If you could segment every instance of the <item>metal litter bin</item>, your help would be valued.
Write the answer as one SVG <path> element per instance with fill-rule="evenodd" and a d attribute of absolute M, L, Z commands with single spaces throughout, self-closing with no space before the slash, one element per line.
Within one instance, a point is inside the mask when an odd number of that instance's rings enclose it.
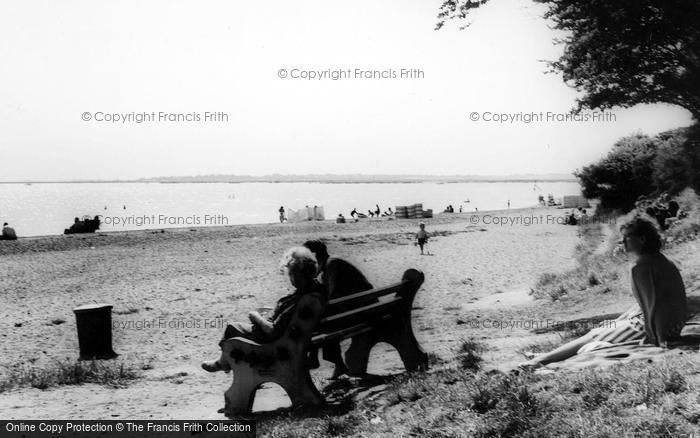
<path fill-rule="evenodd" d="M 80 360 L 105 359 L 112 359 L 118 355 L 112 350 L 112 328 L 111 317 L 112 305 L 104 304 L 89 304 L 73 308 L 76 318 L 77 328 L 80 352 Z"/>

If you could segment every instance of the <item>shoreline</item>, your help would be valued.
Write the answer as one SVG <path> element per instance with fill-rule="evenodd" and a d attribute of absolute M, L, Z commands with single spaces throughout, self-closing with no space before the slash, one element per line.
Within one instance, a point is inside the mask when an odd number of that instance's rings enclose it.
<path fill-rule="evenodd" d="M 505 215 L 534 210 L 566 210 L 562 207 L 543 207 L 534 204 L 533 206 L 508 209 L 485 210 L 477 212 L 447 213 L 441 212 L 434 214 L 432 218 L 397 219 L 393 216 L 378 219 L 370 218 L 361 219 L 357 222 L 349 220 L 344 224 L 336 224 L 335 219 L 326 219 L 322 221 L 311 220 L 307 221 L 281 223 L 275 222 L 235 224 L 229 225 L 160 227 L 123 230 L 97 231 L 93 233 L 63 234 L 51 234 L 24 236 L 18 236 L 17 240 L 11 241 L 0 240 L 0 255 L 4 254 L 1 247 L 8 244 L 46 239 L 56 239 L 65 236 L 70 239 L 72 238 L 96 236 L 111 236 L 128 235 L 141 233 L 168 232 L 200 231 L 211 230 L 218 231 L 257 227 L 277 227 L 298 226 L 306 224 L 333 225 L 346 226 L 355 224 L 382 223 L 395 223 L 423 221 L 430 223 L 450 223 L 462 219 L 467 222 L 472 216 L 479 216 L 499 214 Z"/>

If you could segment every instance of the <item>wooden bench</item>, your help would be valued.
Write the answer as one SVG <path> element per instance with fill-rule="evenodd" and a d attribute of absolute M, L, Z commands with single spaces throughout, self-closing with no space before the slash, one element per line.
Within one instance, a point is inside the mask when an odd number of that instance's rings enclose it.
<path fill-rule="evenodd" d="M 321 347 L 325 344 L 351 338 L 351 345 L 344 356 L 351 375 L 361 375 L 366 372 L 370 351 L 377 342 L 385 342 L 397 349 L 407 371 L 428 368 L 428 357 L 416 340 L 411 326 L 411 311 L 414 298 L 425 277 L 418 270 L 408 269 L 400 282 L 390 286 L 362 292 L 332 300 L 324 306 L 324 298 L 316 294 L 309 294 L 301 298 L 287 328 L 281 337 L 267 344 L 259 344 L 243 338 L 230 338 L 222 343 L 222 358 L 228 362 L 233 373 L 233 383 L 225 394 L 225 414 L 249 413 L 252 408 L 255 392 L 262 384 L 270 382 L 278 384 L 286 391 L 294 406 L 324 404 L 324 399 L 313 383 L 306 363 L 310 347 Z"/>

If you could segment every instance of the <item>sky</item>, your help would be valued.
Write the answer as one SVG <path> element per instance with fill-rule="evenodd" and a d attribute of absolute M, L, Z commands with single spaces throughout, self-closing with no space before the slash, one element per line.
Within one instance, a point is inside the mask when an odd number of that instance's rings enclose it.
<path fill-rule="evenodd" d="M 464 175 L 503 175 L 529 173 L 569 173 L 603 156 L 619 138 L 639 131 L 652 134 L 691 123 L 688 111 L 665 104 L 615 110 L 593 122 L 555 120 L 572 109 L 577 94 L 555 74 L 547 74 L 543 61 L 556 59 L 563 48 L 552 43 L 556 34 L 542 17 L 543 7 L 528 0 L 493 0 L 470 17 L 470 27 L 460 31 L 460 23 L 449 23 L 441 31 L 434 31 L 440 1 L 413 0 L 357 1 L 316 0 L 255 2 L 156 0 L 137 2 L 31 0 L 4 3 L 0 26 L 0 181 L 109 179 L 216 174 L 250 175 L 328 173 Z M 339 80 L 301 77 L 317 72 L 350 72 Z M 139 114 L 155 115 L 154 120 L 136 123 Z M 126 115 L 126 121 L 109 121 L 112 114 Z M 414 72 L 415 77 L 401 78 L 401 69 Z M 525 123 L 528 113 L 544 118 Z M 206 112 L 223 115 L 206 122 Z"/>

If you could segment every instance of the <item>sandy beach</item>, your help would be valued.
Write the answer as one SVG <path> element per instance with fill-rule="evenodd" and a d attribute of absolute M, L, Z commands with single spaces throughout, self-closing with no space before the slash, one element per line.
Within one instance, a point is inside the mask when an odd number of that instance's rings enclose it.
<path fill-rule="evenodd" d="M 248 311 L 273 304 L 289 288 L 285 277 L 278 272 L 278 260 L 285 249 L 315 237 L 326 240 L 331 253 L 356 263 L 376 287 L 398 281 L 406 268 L 418 268 L 426 274 L 426 280 L 416 299 L 413 320 L 415 332 L 425 350 L 448 359 L 459 341 L 467 337 L 493 338 L 492 358 L 503 363 L 518 359 L 510 349 L 530 333 L 523 328 L 497 328 L 475 322 L 482 318 L 494 321 L 518 319 L 518 308 L 536 306 L 527 292 L 541 272 L 561 272 L 574 267 L 573 250 L 578 241 L 577 227 L 548 224 L 494 225 L 493 217 L 559 216 L 563 211 L 554 209 L 526 209 L 515 211 L 481 213 L 476 220 L 469 214 L 442 215 L 425 221 L 433 237 L 428 245 L 432 256 L 422 256 L 412 242 L 418 220 L 370 221 L 342 224 L 325 222 L 150 231 L 22 239 L 0 245 L 4 270 L 9 274 L 0 279 L 2 294 L 2 366 L 42 367 L 56 360 L 77 359 L 78 347 L 73 307 L 91 302 L 113 304 L 113 344 L 120 360 L 144 366 L 143 377 L 119 390 L 95 385 L 67 386 L 42 390 L 30 388 L 16 389 L 0 394 L 0 408 L 8 418 L 39 418 L 49 410 L 55 418 L 224 418 L 215 412 L 222 404 L 223 392 L 230 383 L 231 375 L 206 373 L 199 368 L 200 361 L 217 356 L 217 343 L 226 321 L 244 318 Z M 380 345 L 373 349 L 369 372 L 383 374 L 400 373 L 403 367 L 396 352 Z M 279 396 L 262 390 L 256 399 L 256 409 L 268 409 L 280 404 Z M 313 376 L 322 387 L 331 370 L 326 363 Z"/>

